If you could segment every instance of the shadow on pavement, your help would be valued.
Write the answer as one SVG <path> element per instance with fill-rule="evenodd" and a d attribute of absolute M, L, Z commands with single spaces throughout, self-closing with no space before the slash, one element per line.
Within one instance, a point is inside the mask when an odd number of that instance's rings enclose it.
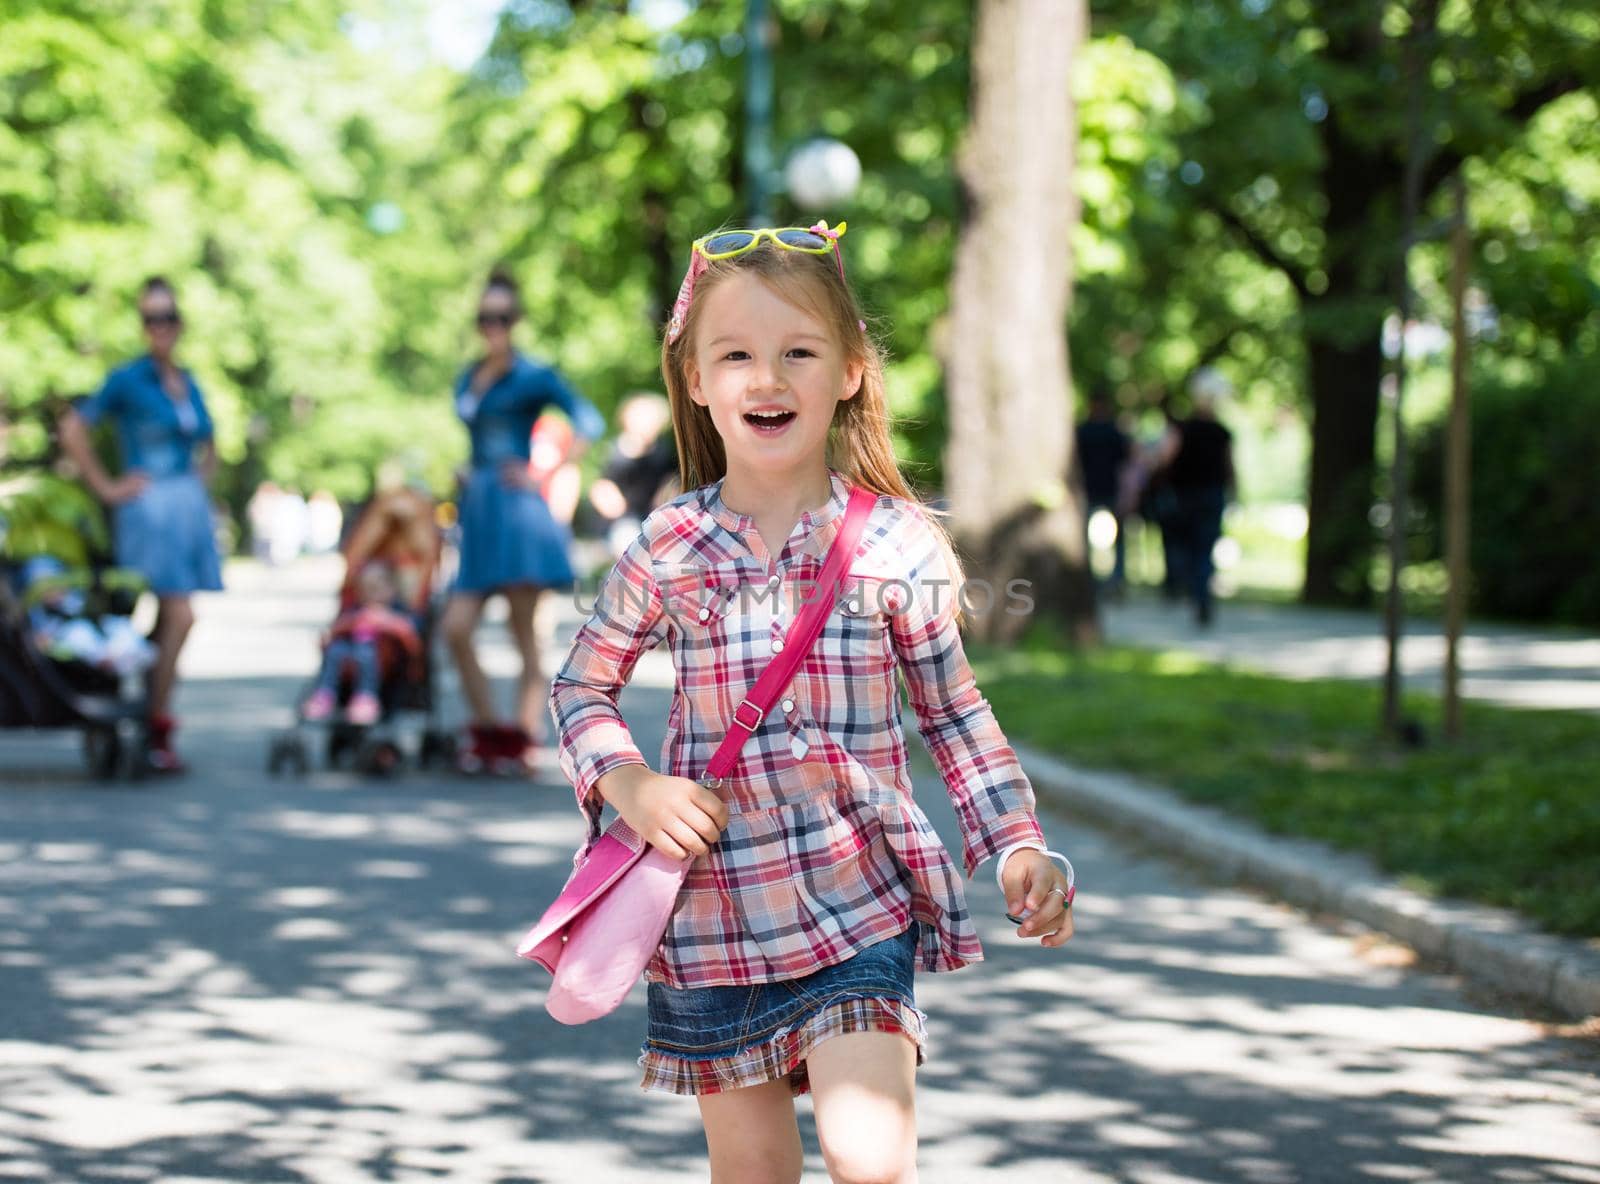
<path fill-rule="evenodd" d="M 196 773 L 127 790 L 85 785 L 71 751 L 7 740 L 1 753 L 35 771 L 0 791 L 0 1151 L 5 1179 L 48 1181 L 583 1181 L 704 1179 L 704 1150 L 693 1102 L 643 1095 L 634 1065 L 644 1025 L 642 989 L 613 1018 L 579 1029 L 562 1028 L 542 1012 L 544 972 L 511 956 L 514 942 L 563 882 L 582 824 L 558 772 L 531 783 L 410 774 L 388 782 L 330 773 L 273 782 L 264 775 L 265 736 L 300 680 L 286 677 L 194 680 L 186 690 Z M 1600 1180 L 1600 1160 L 1582 1123 L 1594 1117 L 1593 1058 L 1572 1043 L 1465 1005 L 1447 981 L 1359 963 L 1345 938 L 1310 925 L 1297 913 L 1189 879 L 1183 872 L 1057 820 L 1051 838 L 1071 851 L 1082 881 L 1079 938 L 1058 955 L 1021 947 L 1009 936 L 988 866 L 970 884 L 989 962 L 954 975 L 919 976 L 919 1001 L 931 1015 L 933 1046 L 919 1086 L 924 1181 L 1148 1181 Z M 924 760 L 918 791 L 948 842 L 954 818 Z M 640 721 L 665 714 L 661 689 L 630 687 L 623 708 Z M 813 1179 L 821 1180 L 808 1106 L 802 1109 Z M 660 727 L 638 728 L 645 752 Z"/>

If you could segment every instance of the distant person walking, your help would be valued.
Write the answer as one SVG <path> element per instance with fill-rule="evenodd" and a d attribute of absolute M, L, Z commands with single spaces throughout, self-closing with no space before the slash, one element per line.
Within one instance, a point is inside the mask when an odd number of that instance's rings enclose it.
<path fill-rule="evenodd" d="M 1114 404 L 1109 391 L 1097 386 L 1090 395 L 1088 416 L 1076 428 L 1077 453 L 1085 487 L 1086 503 L 1085 526 L 1096 512 L 1103 510 L 1112 516 L 1115 526 L 1113 571 L 1105 587 L 1113 596 L 1123 592 L 1126 574 L 1124 524 L 1119 498 L 1125 468 L 1130 460 L 1130 441 L 1116 421 Z"/>
<path fill-rule="evenodd" d="M 678 458 L 670 428 L 671 420 L 670 406 L 665 395 L 642 391 L 626 398 L 618 411 L 619 431 L 600 475 L 589 491 L 589 501 L 608 524 L 606 532 L 613 558 L 618 558 L 637 534 L 642 523 L 667 492 L 677 493 Z"/>
<path fill-rule="evenodd" d="M 579 436 L 590 442 L 602 436 L 606 426 L 600 412 L 573 391 L 554 368 L 519 353 L 512 344 L 512 330 L 521 313 L 519 289 L 507 273 L 495 271 L 481 295 L 476 321 L 485 354 L 464 369 L 455 386 L 456 411 L 470 432 L 470 468 L 462 478 L 459 501 L 460 555 L 457 577 L 444 614 L 441 628 L 459 671 L 471 716 L 468 741 L 459 758 L 462 771 L 506 771 L 524 766 L 544 733 L 542 680 L 534 618 L 542 590 L 571 585 L 575 578 L 569 554 L 570 530 L 556 520 L 530 472 L 531 425 L 548 406 L 562 410 Z M 478 661 L 472 638 L 488 595 L 504 593 L 509 605 L 508 629 L 522 661 L 514 723 L 504 723 L 494 712 L 489 683 Z"/>
<path fill-rule="evenodd" d="M 212 424 L 199 386 L 174 358 L 183 325 L 173 287 L 162 277 L 151 277 L 142 286 L 137 302 L 149 353 L 111 372 L 98 392 L 64 414 L 58 427 L 62 446 L 93 493 L 113 510 L 117 564 L 141 571 L 159 604 L 152 638 L 158 651 L 149 675 L 147 742 L 150 766 L 160 773 L 178 773 L 185 768 L 171 742 L 176 723 L 170 712 L 179 656 L 194 621 L 191 594 L 223 588 L 207 487 L 215 468 Z M 90 441 L 90 430 L 104 419 L 115 425 L 123 471 L 113 478 L 101 464 Z"/>
<path fill-rule="evenodd" d="M 1177 501 L 1174 556 L 1180 588 L 1192 599 L 1197 624 L 1210 625 L 1214 614 L 1212 582 L 1214 572 L 1213 551 L 1221 535 L 1223 514 L 1229 493 L 1235 484 L 1231 432 L 1217 420 L 1217 405 L 1231 393 L 1231 383 L 1217 371 L 1207 366 L 1197 371 L 1190 385 L 1192 414 L 1177 423 L 1171 457 L 1165 469 Z"/>

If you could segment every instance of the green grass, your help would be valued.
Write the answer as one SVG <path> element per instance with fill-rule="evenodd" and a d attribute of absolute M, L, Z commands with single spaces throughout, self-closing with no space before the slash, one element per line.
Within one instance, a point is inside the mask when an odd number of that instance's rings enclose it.
<path fill-rule="evenodd" d="M 1369 855 L 1386 871 L 1423 891 L 1513 908 L 1554 932 L 1587 937 L 1600 935 L 1600 719 L 1586 714 L 1464 705 L 1464 739 L 1451 744 L 1438 736 L 1439 705 L 1434 696 L 1408 696 L 1407 713 L 1425 722 L 1431 737 L 1422 749 L 1400 749 L 1378 739 L 1379 690 L 1373 687 L 1333 681 L 1299 682 L 1223 668 L 1186 655 L 1122 648 L 1073 653 L 1042 624 L 1015 648 L 969 647 L 978 681 L 1009 737 L 1084 765 L 1126 771 L 1164 784 L 1189 798 L 1253 820 L 1271 832 L 1314 838 Z"/>

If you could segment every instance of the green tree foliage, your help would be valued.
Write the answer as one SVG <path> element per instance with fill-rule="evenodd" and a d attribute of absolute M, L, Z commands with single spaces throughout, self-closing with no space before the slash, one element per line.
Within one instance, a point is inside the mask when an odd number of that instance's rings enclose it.
<path fill-rule="evenodd" d="M 1471 391 L 1473 414 L 1472 593 L 1475 609 L 1498 615 L 1600 626 L 1600 502 L 1594 495 L 1600 466 L 1600 239 L 1600 101 L 1591 93 L 1570 96 L 1539 113 L 1520 142 L 1491 166 L 1476 161 L 1468 170 L 1476 248 L 1472 271 L 1480 294 L 1468 317 L 1476 330 Z M 1431 421 L 1420 426 L 1415 486 L 1422 512 L 1417 547 L 1424 558 L 1437 557 L 1440 542 L 1443 431 Z M 1443 249 L 1431 249 L 1418 262 L 1419 284 L 1430 308 L 1442 310 L 1448 260 Z"/>
<path fill-rule="evenodd" d="M 514 4 L 508 8 L 492 50 L 463 91 L 453 138 L 479 146 L 486 167 L 474 205 L 488 212 L 480 227 L 498 255 L 516 261 L 526 279 L 534 336 L 604 391 L 659 385 L 656 333 L 675 295 L 693 237 L 744 215 L 740 185 L 744 4 L 718 0 L 696 4 L 679 24 L 661 30 L 625 13 L 626 4 Z M 950 0 L 874 4 L 776 2 L 774 141 L 782 151 L 820 133 L 841 138 L 860 155 L 866 180 L 847 207 L 804 211 L 779 195 L 779 220 L 847 219 L 846 263 L 894 359 L 889 389 L 896 413 L 908 422 L 903 455 L 934 477 L 943 436 L 943 412 L 933 345 L 945 310 L 956 219 L 951 157 L 966 116 L 965 44 L 970 32 L 970 6 Z"/>
<path fill-rule="evenodd" d="M 1310 501 L 1312 524 L 1306 594 L 1311 599 L 1361 599 L 1373 542 L 1367 524 L 1373 489 L 1381 324 L 1397 293 L 1401 182 L 1408 151 L 1409 64 L 1418 65 L 1424 217 L 1438 216 L 1438 187 L 1467 160 L 1495 169 L 1521 143 L 1527 121 L 1595 80 L 1600 16 L 1582 7 L 1430 0 L 1323 3 L 1312 0 L 1202 0 L 1181 6 L 1162 0 L 1106 0 L 1097 11 L 1172 72 L 1180 99 L 1168 124 L 1177 170 L 1157 166 L 1143 178 L 1171 208 L 1156 219 L 1135 222 L 1134 241 L 1166 255 L 1211 289 L 1233 290 L 1246 266 L 1218 269 L 1218 253 L 1228 241 L 1276 286 L 1282 297 L 1272 303 L 1296 330 L 1313 425 Z M 1163 267 L 1148 267 L 1138 292 L 1142 309 L 1187 303 L 1201 316 L 1192 335 L 1200 343 L 1236 335 L 1237 301 L 1198 298 L 1191 283 L 1163 287 Z M 1262 334 L 1259 321 L 1238 343 L 1248 352 Z M 1432 32 L 1417 33 L 1421 16 L 1432 16 Z"/>
<path fill-rule="evenodd" d="M 431 0 L 10 0 L 0 41 L 0 389 L 11 457 L 43 454 L 50 400 L 94 389 L 106 370 L 142 348 L 131 300 L 141 277 L 161 271 L 177 283 L 189 327 L 182 354 L 208 391 L 219 428 L 223 493 L 236 510 L 260 478 L 360 497 L 380 459 L 402 457 L 442 494 L 466 446 L 445 391 L 474 348 L 471 305 L 491 264 L 507 263 L 525 285 L 524 347 L 553 358 L 603 410 L 632 388 L 657 385 L 656 335 L 696 234 L 739 218 L 744 4 L 733 0 L 644 5 L 618 0 L 507 0 L 490 52 L 467 73 L 440 63 L 421 33 Z M 1355 584 L 1368 551 L 1379 326 L 1393 299 L 1407 6 L 1375 0 L 1096 0 L 1078 69 L 1080 194 L 1071 353 L 1079 385 L 1108 380 L 1130 408 L 1152 405 L 1203 362 L 1219 363 L 1261 413 L 1317 417 L 1321 458 L 1354 494 L 1322 522 L 1344 523 Z M 844 254 L 893 358 L 889 384 L 904 458 L 933 486 L 947 432 L 942 373 L 958 207 L 953 161 L 966 126 L 972 6 L 961 0 L 772 0 L 778 151 L 821 133 L 845 139 L 862 158 L 864 183 L 840 209 L 800 210 L 780 195 L 778 218 L 850 220 Z M 1559 358 L 1593 359 L 1599 153 L 1592 93 L 1600 20 L 1586 6 L 1440 0 L 1424 95 L 1429 194 L 1463 161 L 1474 193 L 1475 281 L 1499 322 L 1475 361 L 1485 380 L 1534 398 Z M 1443 313 L 1441 253 L 1424 245 L 1412 267 L 1429 316 Z M 1355 443 L 1329 454 L 1330 423 Z M 1430 197 L 1424 228 L 1447 211 Z"/>
<path fill-rule="evenodd" d="M 161 272 L 176 282 L 189 328 L 181 353 L 207 389 L 224 461 L 223 490 L 237 507 L 262 476 L 329 486 L 348 497 L 364 492 L 372 461 L 449 433 L 441 350 L 426 349 L 429 369 L 392 364 L 398 343 L 430 343 L 441 288 L 463 286 L 459 260 L 437 244 L 435 224 L 397 250 L 369 227 L 370 190 L 405 172 L 434 139 L 450 80 L 437 71 L 408 76 L 389 69 L 381 55 L 360 53 L 340 28 L 341 6 L 311 1 L 239 6 L 210 0 L 161 0 L 136 4 L 25 3 L 8 14 L 0 47 L 0 222 L 8 249 L 0 279 L 0 389 L 11 422 L 7 448 L 16 456 L 41 452 L 46 422 L 62 397 L 94 390 L 108 369 L 143 348 L 131 302 L 142 277 Z M 438 481 L 448 472 L 450 457 L 430 442 L 418 455 Z M 430 312 L 403 323 L 409 305 Z"/>

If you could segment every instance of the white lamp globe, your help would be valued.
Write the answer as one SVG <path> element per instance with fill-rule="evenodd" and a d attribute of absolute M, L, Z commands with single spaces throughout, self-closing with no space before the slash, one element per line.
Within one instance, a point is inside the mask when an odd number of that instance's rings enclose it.
<path fill-rule="evenodd" d="M 819 138 L 805 142 L 792 152 L 785 167 L 785 181 L 789 194 L 798 206 L 809 211 L 820 212 L 850 200 L 861 180 L 862 171 L 859 159 L 851 148 L 837 139 Z"/>

